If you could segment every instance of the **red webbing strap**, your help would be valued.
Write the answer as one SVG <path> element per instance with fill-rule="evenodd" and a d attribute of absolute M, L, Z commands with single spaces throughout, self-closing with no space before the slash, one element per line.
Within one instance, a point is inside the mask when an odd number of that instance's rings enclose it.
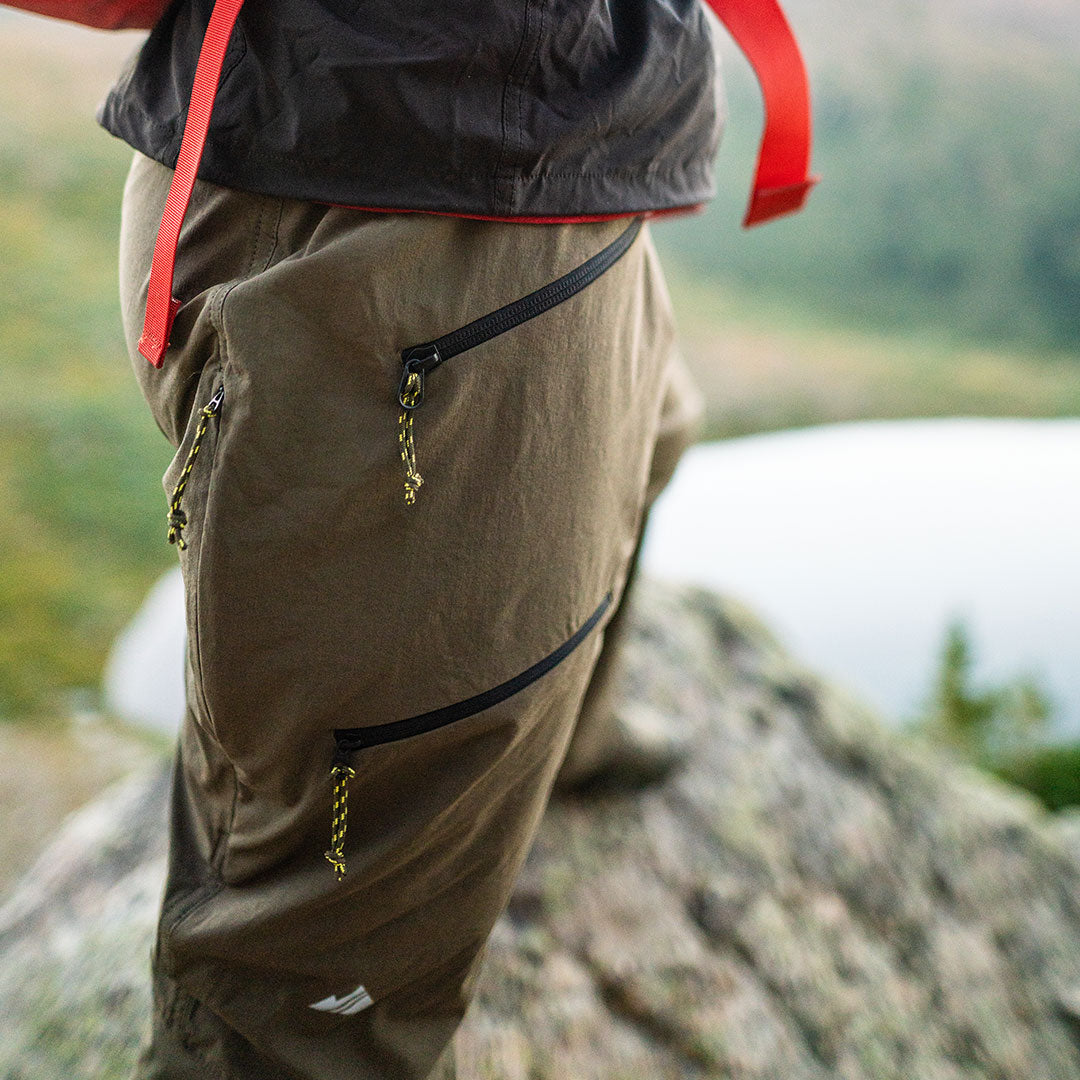
<path fill-rule="evenodd" d="M 175 171 L 170 186 L 153 254 L 144 327 L 138 346 L 139 352 L 156 367 L 160 367 L 168 345 L 173 319 L 181 303 L 172 297 L 174 266 L 181 227 L 191 196 L 202 155 L 226 51 L 232 30 L 244 0 L 216 0 L 198 59 L 184 132 Z"/>
<path fill-rule="evenodd" d="M 809 86 L 805 65 L 790 25 L 776 0 L 707 0 L 710 6 L 724 24 L 753 67 L 761 85 L 765 104 L 765 124 L 751 199 L 742 226 L 749 227 L 801 209 L 818 178 L 809 175 L 812 137 Z"/>

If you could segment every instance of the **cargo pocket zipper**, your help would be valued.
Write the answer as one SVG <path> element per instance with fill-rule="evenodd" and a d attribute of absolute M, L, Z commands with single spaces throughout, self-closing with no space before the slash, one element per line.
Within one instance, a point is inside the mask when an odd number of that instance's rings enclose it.
<path fill-rule="evenodd" d="M 324 853 L 340 882 L 346 872 L 344 846 L 348 811 L 348 781 L 357 774 L 351 763 L 354 754 L 363 750 L 430 732 L 488 709 L 518 693 L 549 672 L 570 655 L 598 623 L 612 602 L 612 593 L 608 592 L 597 608 L 572 636 L 545 657 L 510 679 L 486 691 L 450 705 L 402 720 L 367 727 L 334 729 L 335 750 L 330 773 L 333 784 L 331 847 Z"/>
<path fill-rule="evenodd" d="M 532 319 L 577 294 L 617 262 L 634 241 L 642 225 L 642 218 L 636 218 L 627 229 L 606 247 L 584 263 L 537 290 L 432 341 L 406 348 L 402 353 L 403 368 L 398 390 L 400 455 L 405 468 L 405 501 L 407 505 L 415 504 L 416 492 L 424 481 L 417 469 L 412 415 L 424 402 L 426 376 L 446 361 Z"/>
<path fill-rule="evenodd" d="M 210 400 L 200 411 L 200 421 L 191 444 L 187 459 L 169 501 L 169 511 L 167 517 L 169 528 L 166 538 L 170 544 L 175 544 L 181 550 L 186 549 L 187 545 L 183 537 L 183 530 L 188 524 L 187 516 L 181 506 L 185 489 L 211 418 L 215 417 L 219 414 L 224 398 L 224 385 L 221 383 Z"/>

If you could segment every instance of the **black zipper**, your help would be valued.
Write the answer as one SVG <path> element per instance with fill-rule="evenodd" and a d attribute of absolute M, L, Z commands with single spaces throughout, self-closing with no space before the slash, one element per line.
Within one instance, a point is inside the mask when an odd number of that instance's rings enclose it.
<path fill-rule="evenodd" d="M 398 393 L 398 402 L 401 407 L 399 439 L 406 468 L 406 502 L 412 504 L 422 479 L 416 471 L 411 415 L 424 401 L 426 375 L 451 358 L 475 347 L 549 310 L 580 292 L 614 265 L 629 248 L 641 229 L 643 219 L 635 218 L 628 228 L 602 250 L 582 264 L 537 290 L 432 341 L 408 347 L 401 354 L 403 367 Z"/>
<path fill-rule="evenodd" d="M 611 603 L 612 595 L 608 593 L 599 606 L 573 635 L 551 653 L 514 677 L 486 691 L 450 705 L 405 719 L 383 724 L 358 728 L 335 729 L 334 734 L 339 758 L 359 750 L 423 734 L 472 715 L 498 704 L 522 690 L 554 668 L 573 652 L 600 620 Z"/>
<path fill-rule="evenodd" d="M 638 218 L 615 240 L 584 263 L 525 297 L 504 306 L 432 341 L 404 349 L 402 353 L 403 370 L 398 399 L 403 408 L 413 410 L 424 402 L 424 376 L 449 359 L 475 347 L 551 309 L 581 291 L 608 270 L 628 249 L 640 230 L 643 220 Z M 406 401 L 406 387 L 409 376 L 414 373 L 420 376 L 418 400 Z"/>
<path fill-rule="evenodd" d="M 405 719 L 368 727 L 334 729 L 335 750 L 330 772 L 333 783 L 333 812 L 330 848 L 324 853 L 340 881 L 345 875 L 344 845 L 348 808 L 348 782 L 356 773 L 349 763 L 351 755 L 358 751 L 427 733 L 486 710 L 520 692 L 556 667 L 578 647 L 607 611 L 612 601 L 612 595 L 609 591 L 597 608 L 573 635 L 552 652 L 520 673 L 493 688 L 450 705 Z"/>

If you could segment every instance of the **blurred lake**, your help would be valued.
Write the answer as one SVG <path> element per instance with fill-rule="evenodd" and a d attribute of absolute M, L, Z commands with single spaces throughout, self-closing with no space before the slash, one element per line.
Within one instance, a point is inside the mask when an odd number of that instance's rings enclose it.
<path fill-rule="evenodd" d="M 1080 420 L 954 418 L 833 424 L 696 445 L 689 450 L 649 518 L 642 569 L 667 579 L 702 583 L 745 600 L 806 664 L 855 691 L 894 723 L 916 712 L 931 686 L 949 620 L 963 619 L 974 651 L 973 683 L 997 685 L 1025 673 L 1033 674 L 1054 703 L 1053 735 L 1080 736 Z"/>

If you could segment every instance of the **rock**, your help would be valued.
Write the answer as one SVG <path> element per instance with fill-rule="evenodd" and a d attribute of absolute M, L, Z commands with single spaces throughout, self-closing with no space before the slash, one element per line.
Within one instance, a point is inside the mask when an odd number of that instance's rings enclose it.
<path fill-rule="evenodd" d="M 0 911 L 0 1012 L 5 1018 L 0 1054 L 1 1080 L 52 1080 L 64 1076 L 105 1080 L 127 1075 L 151 1004 L 146 969 L 165 863 L 165 805 L 170 771 L 162 765 L 115 784 L 99 799 L 73 814 Z"/>
<path fill-rule="evenodd" d="M 993 1077 L 1080 1080 L 1080 855 L 1074 837 L 1028 796 L 890 731 L 868 709 L 797 664 L 747 609 L 698 588 L 666 586 L 640 581 L 622 677 L 626 700 L 665 714 L 693 744 L 688 760 L 662 784 L 640 792 L 559 798 L 551 805 L 506 914 L 494 931 L 478 993 L 457 1041 L 461 1080 L 591 1080 L 687 1078 L 730 1080 L 973 1080 Z M 146 966 L 163 864 L 162 835 L 166 772 L 161 770 L 130 780 L 72 818 L 0 912 L 0 1008 L 6 1020 L 0 1067 L 2 1080 L 49 1080 L 64 1075 L 110 1080 L 126 1075 L 148 1004 Z"/>
<path fill-rule="evenodd" d="M 171 736 L 177 732 L 184 713 L 184 656 L 186 635 L 184 617 L 184 596 L 181 572 L 178 567 L 163 575 L 154 585 L 137 613 L 112 646 L 103 674 L 103 692 L 105 707 L 109 713 L 136 727 Z"/>

